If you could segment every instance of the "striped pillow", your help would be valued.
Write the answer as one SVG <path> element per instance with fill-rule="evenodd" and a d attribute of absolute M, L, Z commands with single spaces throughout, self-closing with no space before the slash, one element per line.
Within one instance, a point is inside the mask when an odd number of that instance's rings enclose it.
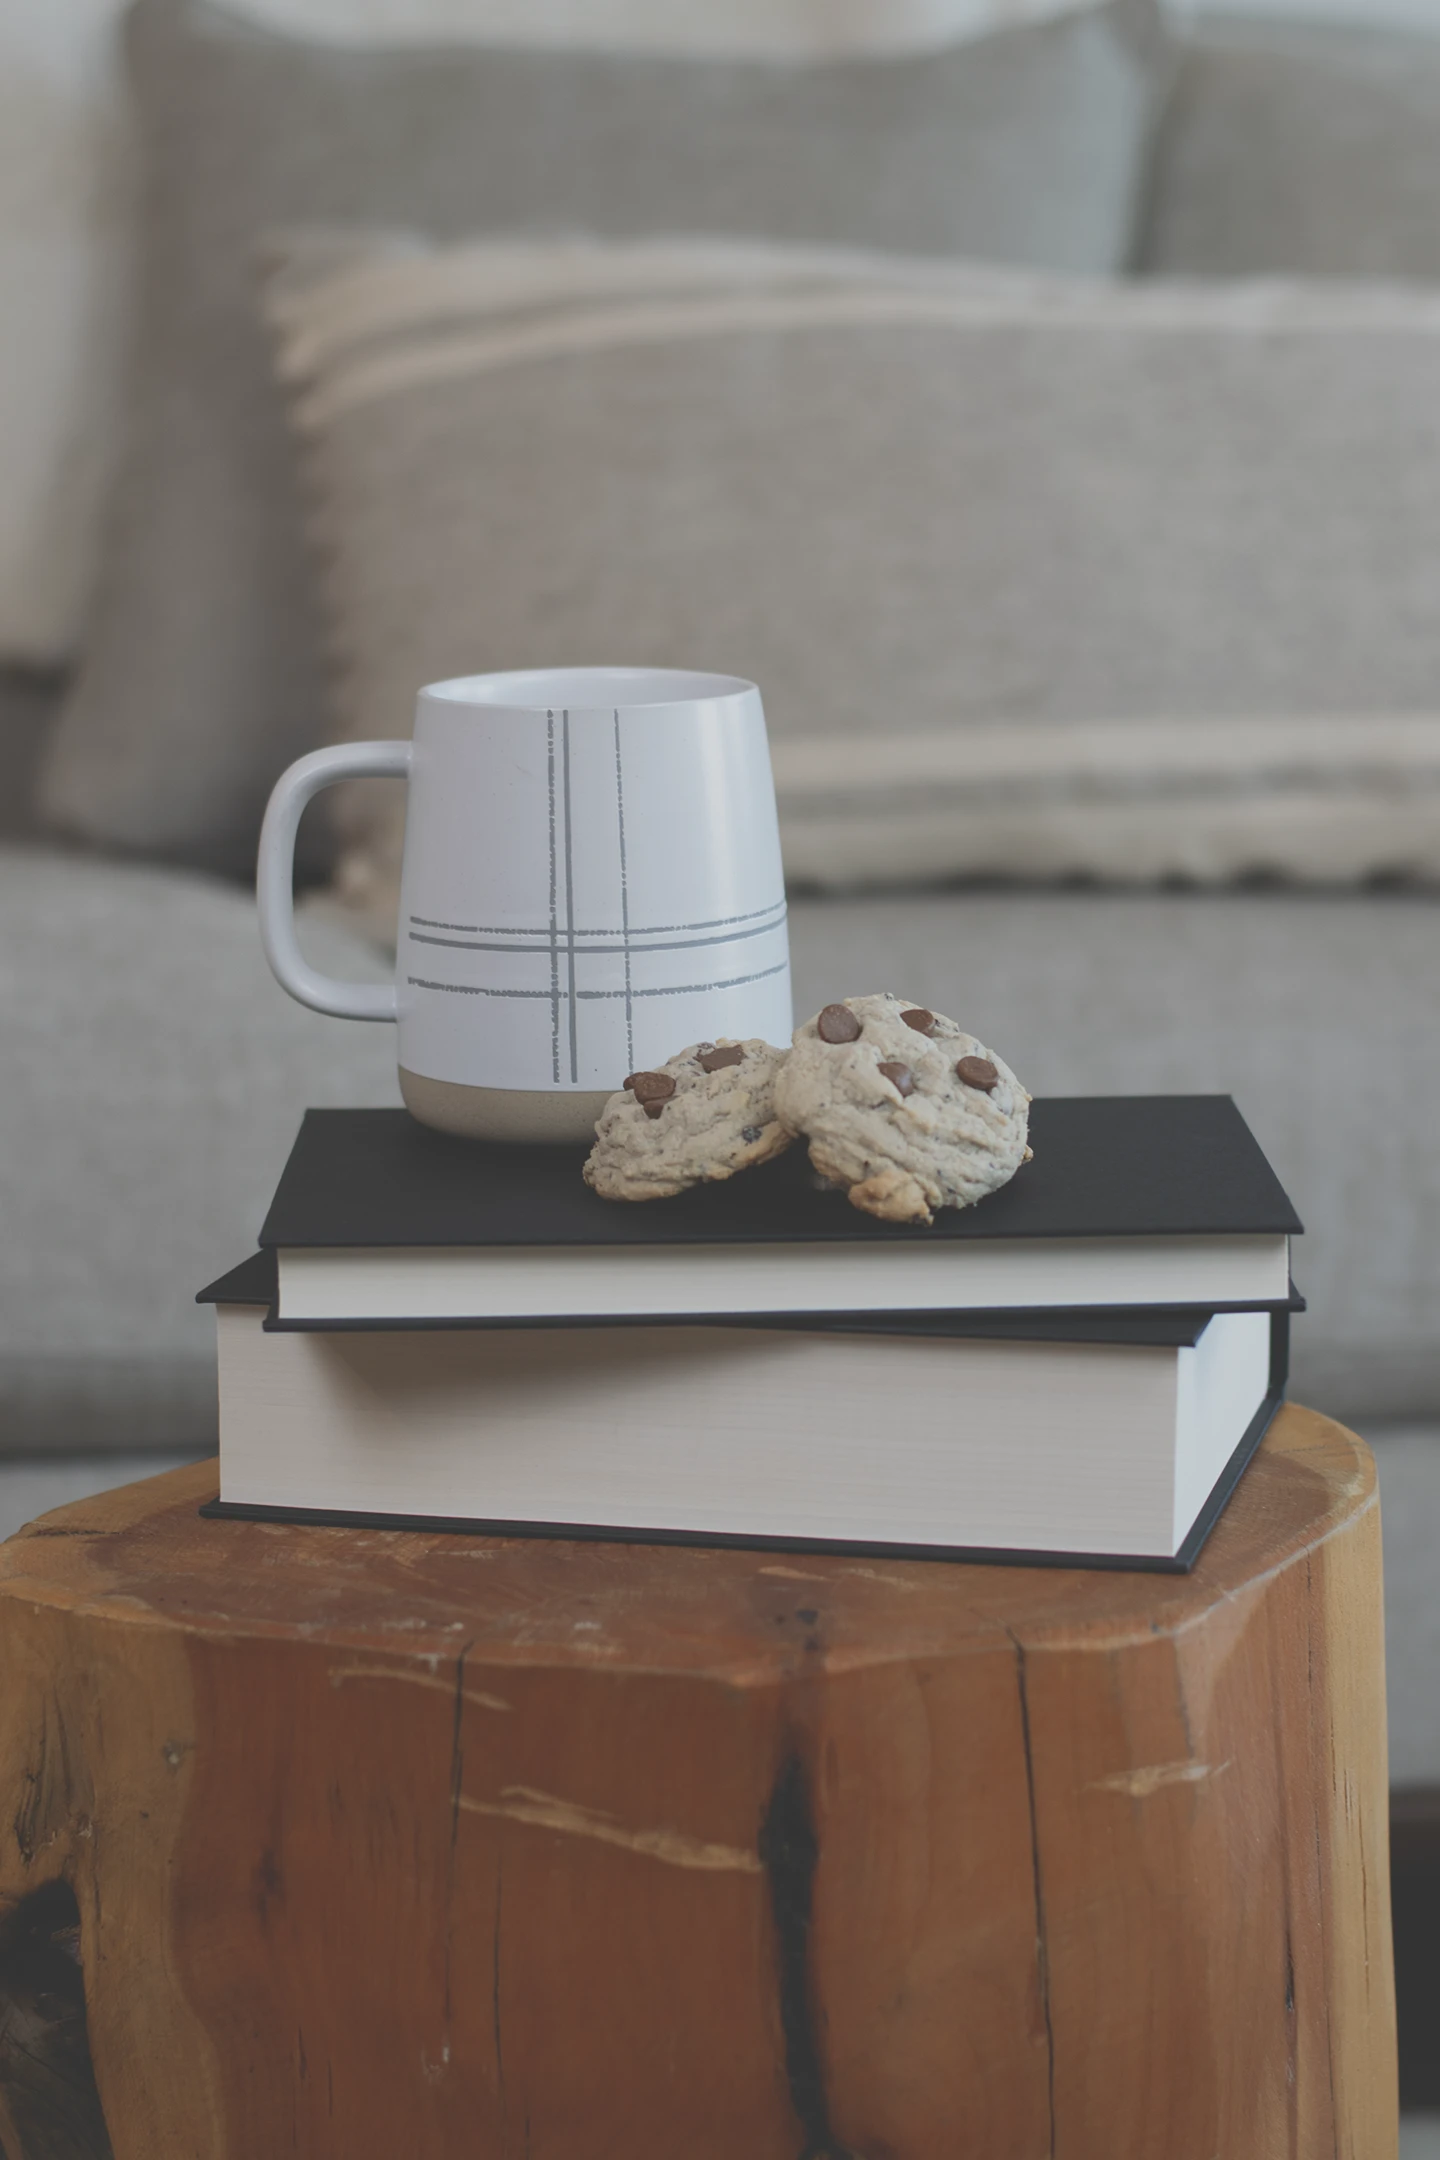
<path fill-rule="evenodd" d="M 1440 296 L 1393 288 L 1140 286 L 836 253 L 694 242 L 435 247 L 395 238 L 298 236 L 284 242 L 267 302 L 308 476 L 339 668 L 339 733 L 357 738 L 402 730 L 420 682 L 456 673 L 584 660 L 722 668 L 759 681 L 769 714 L 788 874 L 798 886 L 841 887 L 980 876 L 1225 880 L 1254 873 L 1323 882 L 1440 872 L 1440 405 Z M 394 875 L 401 807 L 373 787 L 347 800 L 345 889 L 384 896 Z"/>

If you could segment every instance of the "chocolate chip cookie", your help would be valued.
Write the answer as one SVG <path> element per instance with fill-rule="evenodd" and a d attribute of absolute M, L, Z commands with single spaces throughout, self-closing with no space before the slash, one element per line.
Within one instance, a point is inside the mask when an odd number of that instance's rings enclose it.
<path fill-rule="evenodd" d="M 603 1198 L 634 1201 L 671 1196 L 701 1182 L 725 1179 L 781 1153 L 794 1135 L 777 1120 L 774 1103 L 774 1078 L 788 1053 L 758 1039 L 695 1044 L 655 1069 L 632 1072 L 606 1105 L 596 1125 L 596 1142 L 584 1167 L 585 1180 Z"/>
<path fill-rule="evenodd" d="M 1003 1061 L 953 1021 L 902 996 L 855 996 L 825 1007 L 797 1030 L 775 1084 L 775 1110 L 785 1127 L 808 1138 L 811 1163 L 825 1179 L 846 1189 L 853 1205 L 884 1220 L 931 1222 L 934 1208 L 969 1206 L 1008 1181 L 1030 1154 L 1026 1141 L 1030 1097 Z"/>

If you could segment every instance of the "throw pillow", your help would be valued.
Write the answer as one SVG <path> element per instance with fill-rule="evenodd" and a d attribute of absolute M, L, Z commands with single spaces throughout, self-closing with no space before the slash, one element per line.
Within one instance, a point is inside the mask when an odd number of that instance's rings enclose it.
<path fill-rule="evenodd" d="M 72 652 L 94 569 L 100 508 L 120 422 L 134 201 L 132 171 L 113 49 L 117 0 L 0 7 L 0 478 L 0 660 L 47 665 Z"/>
<path fill-rule="evenodd" d="M 1142 262 L 1154 273 L 1236 277 L 1269 273 L 1424 279 L 1440 278 L 1440 37 L 1384 28 L 1216 19 L 1198 25 L 1184 57 L 1158 148 Z"/>
<path fill-rule="evenodd" d="M 77 686 L 50 747 L 42 803 L 56 824 L 87 836 L 237 871 L 249 868 L 263 798 L 280 768 L 320 733 L 323 697 L 284 431 L 250 302 L 255 234 L 271 222 L 299 218 L 412 220 L 441 235 L 524 226 L 628 235 L 678 223 L 700 230 L 994 256 L 1079 268 L 1112 266 L 1127 255 L 1138 178 L 1168 65 L 1154 0 L 1114 0 L 927 54 L 784 63 L 472 47 L 371 52 L 309 46 L 245 24 L 204 0 L 138 0 L 127 39 L 147 166 L 147 268 L 137 399 L 94 626 Z"/>
<path fill-rule="evenodd" d="M 292 244 L 270 304 L 306 457 L 349 736 L 388 736 L 404 725 L 418 684 L 448 675 L 575 660 L 720 668 L 760 682 L 771 727 L 787 870 L 794 884 L 833 887 L 987 874 L 1214 880 L 1256 873 L 1326 881 L 1440 871 L 1440 614 L 1440 485 L 1434 381 L 1440 357 L 1440 296 L 1426 290 L 1128 285 L 779 250 L 427 247 L 376 238 L 368 258 L 353 237 L 337 255 L 317 240 Z M 347 891 L 392 918 L 401 793 L 374 785 L 348 798 Z"/>
<path fill-rule="evenodd" d="M 0 343 L 0 659 L 43 664 L 74 653 L 98 557 L 102 500 L 121 429 L 127 328 L 137 207 L 117 30 L 126 0 L 21 0 L 0 10 L 0 303 L 6 329 Z M 928 50 L 1008 24 L 1046 19 L 1094 5 L 1094 0 L 591 0 L 235 0 L 237 14 L 283 32 L 356 47 L 450 41 L 781 57 Z"/>

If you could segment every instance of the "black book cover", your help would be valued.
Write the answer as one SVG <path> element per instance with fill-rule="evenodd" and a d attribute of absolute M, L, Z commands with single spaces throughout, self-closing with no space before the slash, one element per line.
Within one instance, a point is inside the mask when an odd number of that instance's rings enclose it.
<path fill-rule="evenodd" d="M 1227 1095 L 1040 1099 L 1032 1105 L 1029 1131 L 1035 1159 L 973 1209 L 941 1210 L 932 1226 L 886 1224 L 858 1212 L 839 1192 L 817 1189 L 803 1143 L 760 1169 L 665 1200 L 629 1205 L 601 1200 L 581 1180 L 585 1147 L 513 1147 L 454 1139 L 423 1127 L 402 1110 L 308 1110 L 260 1235 L 263 1247 L 652 1246 L 658 1244 L 860 1243 L 1298 1233 L 1303 1225 L 1235 1105 Z"/>

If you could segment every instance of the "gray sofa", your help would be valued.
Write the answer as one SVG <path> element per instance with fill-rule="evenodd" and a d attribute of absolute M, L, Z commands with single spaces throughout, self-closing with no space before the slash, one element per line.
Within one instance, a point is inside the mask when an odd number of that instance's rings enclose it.
<path fill-rule="evenodd" d="M 1391 895 L 1008 893 L 989 891 L 796 901 L 790 919 L 796 998 L 802 1012 L 856 987 L 887 986 L 957 1014 L 1002 1048 L 1036 1092 L 1233 1091 L 1297 1200 L 1308 1228 L 1295 1267 L 1312 1309 L 1295 1329 L 1295 1391 L 1350 1421 L 1440 1415 L 1440 1350 L 1431 1321 L 1440 1293 L 1440 1153 L 1429 1132 L 1429 1073 L 1440 1046 L 1440 911 L 1429 898 Z M 248 1251 L 304 1105 L 398 1102 L 389 1030 L 319 1018 L 285 999 L 264 967 L 247 893 L 191 874 L 11 848 L 0 854 L 0 913 L 5 921 L 5 1085 L 0 1100 L 0 1175 L 5 1188 L 0 1415 L 8 1451 L 203 1448 L 214 1434 L 211 1319 L 190 1303 L 195 1288 Z M 312 918 L 305 934 L 328 971 L 377 975 L 380 957 L 349 933 Z"/>
<path fill-rule="evenodd" d="M 150 1447 L 195 1452 L 213 1440 L 209 1320 L 190 1303 L 195 1287 L 246 1251 L 304 1104 L 396 1101 L 391 1047 L 383 1030 L 323 1020 L 292 1006 L 264 973 L 244 887 L 183 870 L 65 849 L 26 813 L 27 775 L 47 720 L 47 685 L 10 679 L 0 699 L 6 778 L 0 860 L 5 1026 L 0 1042 L 0 1180 L 7 1233 L 0 1251 L 0 1450 L 13 1455 Z M 1440 1039 L 1440 906 L 1427 891 L 1132 893 L 991 888 L 797 900 L 791 921 L 797 1002 L 803 1011 L 842 991 L 887 985 L 960 1015 L 1003 1048 L 1036 1091 L 1231 1090 L 1251 1120 L 1308 1222 L 1296 1269 L 1311 1310 L 1296 1329 L 1295 1390 L 1349 1420 L 1440 1418 L 1440 1151 L 1432 1135 L 1429 1085 Z M 1155 160 L 1140 256 L 1147 272 L 1427 273 L 1440 267 L 1440 161 L 1429 138 L 1440 106 L 1440 46 L 1241 26 L 1208 32 L 1185 52 Z M 358 938 L 315 917 L 307 933 L 333 969 L 375 973 L 382 963 Z M 1355 207 L 1352 169 L 1364 170 L 1363 216 Z"/>

